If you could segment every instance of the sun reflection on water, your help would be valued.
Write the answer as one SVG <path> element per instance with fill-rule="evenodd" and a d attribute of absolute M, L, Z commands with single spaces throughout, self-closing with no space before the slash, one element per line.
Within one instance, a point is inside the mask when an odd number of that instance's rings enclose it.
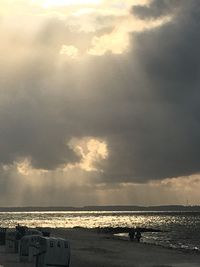
<path fill-rule="evenodd" d="M 189 220 L 187 216 L 173 216 L 173 214 L 151 213 L 128 212 L 96 211 L 78 211 L 74 212 L 68 211 L 63 212 L 0 212 L 1 227 L 14 227 L 18 223 L 32 227 L 58 227 L 71 228 L 77 226 L 90 228 L 97 227 L 137 227 L 150 227 L 163 228 L 168 229 L 173 224 L 179 225 L 188 224 L 188 220 L 191 222 L 191 216 Z"/>
<path fill-rule="evenodd" d="M 143 233 L 142 241 L 144 242 L 157 244 L 172 247 L 200 250 L 199 242 L 200 238 L 200 213 L 191 213 L 183 214 L 185 213 L 161 212 L 131 212 L 125 211 L 121 212 L 117 211 L 79 211 L 73 212 L 69 211 L 61 212 L 52 212 L 0 212 L 0 227 L 7 227 L 11 228 L 15 227 L 18 223 L 30 227 L 40 227 L 63 228 L 72 228 L 76 226 L 88 228 L 101 227 L 138 227 L 153 228 L 163 230 L 163 232 L 157 233 Z"/>

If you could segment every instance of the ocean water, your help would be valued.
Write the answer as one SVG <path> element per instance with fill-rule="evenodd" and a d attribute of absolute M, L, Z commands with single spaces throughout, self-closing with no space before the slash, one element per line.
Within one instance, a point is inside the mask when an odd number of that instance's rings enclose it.
<path fill-rule="evenodd" d="M 30 227 L 45 227 L 60 228 L 58 227 L 71 228 L 77 226 L 89 228 L 100 227 L 138 227 L 155 228 L 165 232 L 153 233 L 142 233 L 142 242 L 151 243 L 173 248 L 200 251 L 200 212 L 147 212 L 103 211 L 92 211 L 60 212 L 54 211 L 56 212 L 0 212 L 0 227 L 7 227 L 11 228 L 15 227 L 18 223 Z M 124 234 L 120 238 L 128 238 L 128 235 Z"/>

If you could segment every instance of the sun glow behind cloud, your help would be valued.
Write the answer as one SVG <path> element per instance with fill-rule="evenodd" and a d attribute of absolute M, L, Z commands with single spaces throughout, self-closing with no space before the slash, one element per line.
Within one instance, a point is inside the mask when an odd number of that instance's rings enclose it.
<path fill-rule="evenodd" d="M 105 54 L 107 52 L 111 52 L 114 54 L 121 54 L 127 51 L 130 45 L 130 43 L 129 36 L 131 32 L 140 32 L 158 27 L 170 21 L 171 17 L 167 16 L 161 19 L 155 20 L 156 21 L 151 21 L 146 24 L 146 22 L 139 20 L 131 15 L 127 15 L 121 19 L 111 33 L 107 34 L 104 34 L 100 36 L 95 36 L 92 41 L 92 45 L 91 49 L 88 50 L 88 54 L 100 56 Z"/>
<path fill-rule="evenodd" d="M 77 58 L 79 54 L 79 53 L 78 49 L 74 46 L 69 46 L 63 45 L 61 48 L 60 53 L 61 55 L 65 55 L 72 58 L 73 59 Z"/>
<path fill-rule="evenodd" d="M 15 18 L 14 13 L 17 15 L 20 10 L 20 21 L 24 20 L 23 25 L 29 25 L 27 26 L 23 26 L 23 29 L 31 29 L 31 31 L 27 30 L 26 36 L 31 32 L 36 33 L 43 24 L 45 24 L 45 20 L 52 19 L 59 19 L 67 30 L 68 27 L 73 35 L 78 35 L 82 32 L 88 35 L 87 45 L 87 47 L 83 47 L 82 41 L 77 45 L 74 40 L 69 40 L 67 32 L 62 37 L 63 40 L 67 39 L 67 42 L 63 41 L 58 50 L 57 48 L 57 54 L 62 55 L 64 60 L 77 59 L 82 59 L 86 56 L 102 56 L 108 52 L 114 54 L 122 54 L 128 51 L 130 44 L 130 34 L 133 32 L 140 32 L 158 27 L 166 23 L 170 20 L 170 17 L 165 17 L 149 21 L 148 23 L 139 19 L 129 12 L 132 5 L 138 4 L 139 1 L 123 1 L 87 0 L 32 0 L 20 3 L 14 0 L 13 2 L 14 8 L 12 12 L 12 22 Z M 21 29 L 22 25 L 17 21 L 19 21 L 18 17 L 14 26 Z M 3 6 L 7 6 L 9 11 L 9 4 L 5 3 Z M 27 17 L 30 22 L 26 24 Z M 8 26 L 10 21 L 5 21 Z M 147 1 L 143 1 L 139 4 L 145 3 Z M 34 19 L 36 15 L 38 19 Z"/>
<path fill-rule="evenodd" d="M 60 6 L 64 6 L 81 5 L 97 5 L 101 3 L 103 1 L 101 0 L 45 0 L 47 1 L 43 1 L 42 6 L 46 8 L 56 7 Z"/>

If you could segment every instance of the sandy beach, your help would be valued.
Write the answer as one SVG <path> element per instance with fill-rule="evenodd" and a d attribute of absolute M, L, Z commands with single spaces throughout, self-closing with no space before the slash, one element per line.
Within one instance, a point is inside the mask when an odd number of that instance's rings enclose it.
<path fill-rule="evenodd" d="M 142 243 L 137 243 L 119 239 L 108 234 L 100 234 L 95 231 L 76 228 L 78 229 L 51 229 L 51 236 L 67 238 L 70 242 L 71 246 L 71 267 L 148 267 L 196 267 L 200 265 L 200 253 L 194 252 L 189 252 L 178 250 L 165 248 L 154 245 L 151 245 Z M 34 267 L 35 265 L 31 263 L 19 263 L 19 255 L 5 253 L 5 247 L 1 245 L 0 252 L 0 267 Z"/>

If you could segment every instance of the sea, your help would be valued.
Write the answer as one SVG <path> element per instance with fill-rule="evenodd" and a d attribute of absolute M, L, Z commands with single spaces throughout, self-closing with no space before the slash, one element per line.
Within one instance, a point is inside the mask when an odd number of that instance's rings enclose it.
<path fill-rule="evenodd" d="M 161 230 L 162 232 L 153 232 L 142 233 L 142 237 L 141 242 L 148 243 L 175 249 L 192 250 L 200 253 L 200 212 L 152 212 L 110 211 L 56 211 L 38 212 L 34 212 L 0 212 L 0 227 L 14 228 L 18 224 L 30 227 L 40 227 L 63 228 L 67 228 L 82 227 L 86 228 L 107 227 L 138 227 L 153 228 Z M 124 239 L 128 239 L 128 234 L 118 234 L 118 238 Z"/>

